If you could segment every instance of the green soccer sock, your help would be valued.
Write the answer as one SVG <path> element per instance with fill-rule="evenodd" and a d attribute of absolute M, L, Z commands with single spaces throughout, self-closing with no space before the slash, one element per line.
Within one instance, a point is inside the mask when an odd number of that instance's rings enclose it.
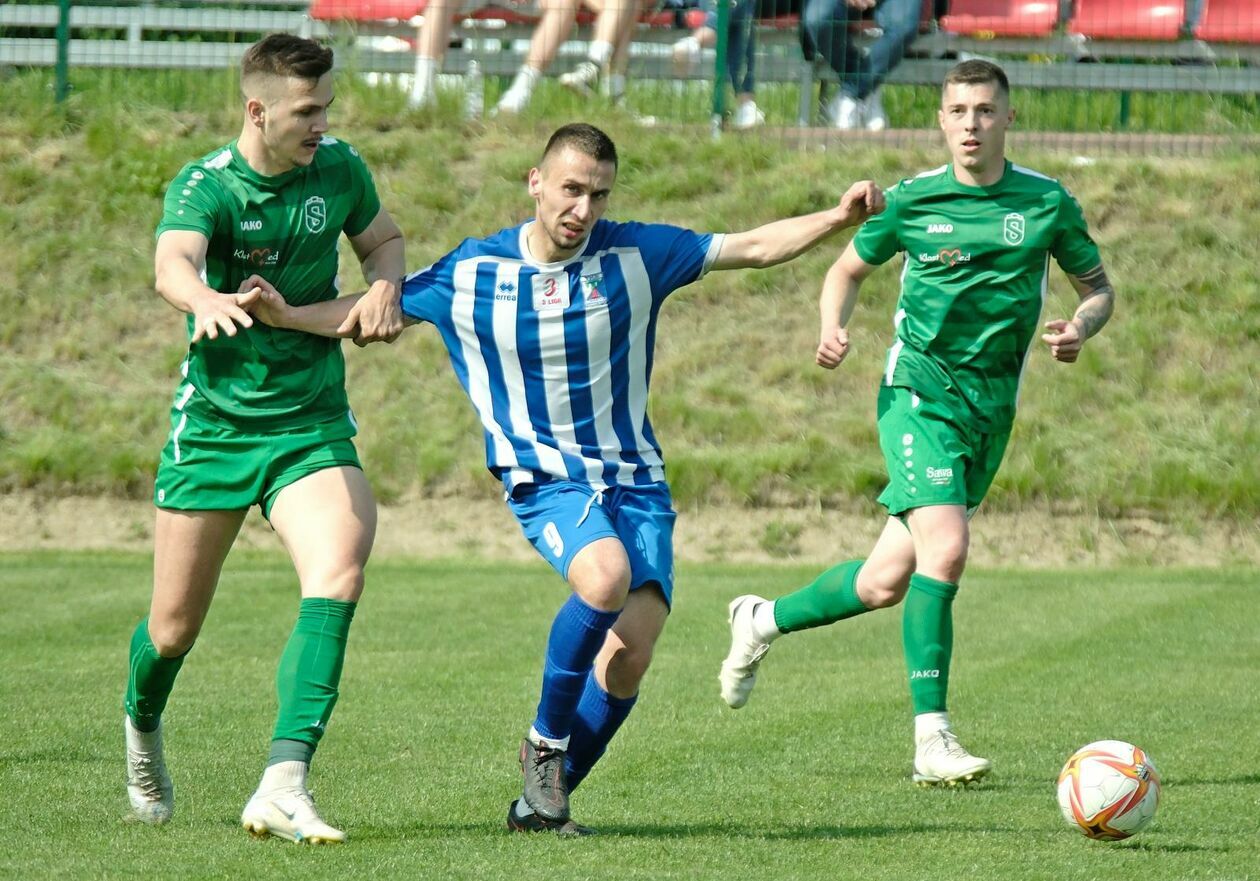
<path fill-rule="evenodd" d="M 355 611 L 355 603 L 326 598 L 306 598 L 301 601 L 297 622 L 282 655 L 277 672 L 279 708 L 268 765 L 294 760 L 309 763 L 322 736 L 336 703 L 350 625 Z"/>
<path fill-rule="evenodd" d="M 903 645 L 913 706 L 915 714 L 946 711 L 947 706 L 948 677 L 952 651 L 952 602 L 958 590 L 958 584 L 941 581 L 916 573 L 911 578 L 903 613 Z"/>
<path fill-rule="evenodd" d="M 857 596 L 856 581 L 864 561 L 854 560 L 841 563 L 825 571 L 807 586 L 774 601 L 774 616 L 776 627 L 784 633 L 825 625 L 871 611 Z"/>
<path fill-rule="evenodd" d="M 138 731 L 151 732 L 157 729 L 175 680 L 187 653 L 173 658 L 162 657 L 150 639 L 147 616 L 138 624 L 131 639 L 128 681 L 124 699 L 125 710 Z"/>

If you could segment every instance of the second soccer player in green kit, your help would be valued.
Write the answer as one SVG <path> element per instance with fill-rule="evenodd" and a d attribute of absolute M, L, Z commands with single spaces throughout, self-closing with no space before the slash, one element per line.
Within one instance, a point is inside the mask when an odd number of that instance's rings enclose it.
<path fill-rule="evenodd" d="M 257 325 L 248 314 L 262 278 L 303 304 L 337 297 L 338 240 L 347 236 L 371 289 L 347 316 L 340 330 L 360 344 L 396 338 L 403 326 L 397 298 L 405 260 L 402 234 L 379 200 L 370 172 L 355 148 L 328 135 L 328 111 L 333 99 L 333 51 L 305 38 L 274 33 L 249 48 L 241 60 L 242 128 L 238 139 L 183 167 L 166 193 L 155 251 L 156 290 L 186 316 L 189 347 L 170 413 L 170 431 L 156 474 L 154 575 L 149 614 L 133 631 L 124 704 L 128 794 L 132 819 L 151 824 L 168 823 L 174 812 L 174 787 L 165 765 L 162 718 L 176 678 L 206 619 L 224 561 L 250 507 L 258 504 L 292 559 L 302 591 L 296 623 L 281 656 L 276 676 L 279 707 L 266 767 L 240 818 L 247 830 L 303 842 L 340 842 L 345 834 L 322 820 L 307 787 L 307 771 L 336 704 L 349 630 L 361 592 L 376 525 L 376 507 L 353 443 L 357 428 L 349 409 L 340 341 Z"/>
<path fill-rule="evenodd" d="M 770 643 L 784 634 L 832 623 L 904 601 L 903 642 L 914 715 L 914 781 L 924 785 L 961 785 L 988 775 L 992 762 L 967 752 L 954 733 L 946 707 L 952 644 L 952 606 L 967 559 L 970 517 L 985 496 L 1003 456 L 1015 414 L 1018 384 L 1039 321 L 1051 255 L 1066 273 L 1082 299 L 1072 318 L 1047 321 L 1042 338 L 1055 361 L 1071 363 L 1112 314 L 1114 294 L 1077 201 L 1059 182 L 1005 159 L 1005 132 L 1014 119 L 1005 72 L 990 62 L 973 60 L 957 64 L 945 78 L 939 118 L 953 161 L 888 189 L 886 212 L 868 220 L 827 274 L 820 302 L 822 328 L 815 361 L 824 368 L 835 369 L 849 352 L 848 325 L 862 281 L 880 265 L 903 253 L 902 289 L 894 319 L 896 339 L 889 350 L 878 398 L 878 433 L 890 480 L 880 499 L 890 517 L 867 559 L 841 562 L 799 590 L 772 601 L 748 594 L 730 602 L 731 648 L 719 675 L 723 700 L 734 709 L 746 704 Z"/>

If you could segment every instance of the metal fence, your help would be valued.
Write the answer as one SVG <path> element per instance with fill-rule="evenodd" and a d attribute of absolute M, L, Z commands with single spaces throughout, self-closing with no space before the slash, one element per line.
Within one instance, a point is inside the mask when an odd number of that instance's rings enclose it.
<path fill-rule="evenodd" d="M 160 103 L 204 93 L 206 71 L 224 72 L 215 82 L 231 97 L 230 75 L 246 46 L 267 32 L 289 31 L 334 43 L 341 68 L 421 111 L 458 102 L 470 115 L 570 115 L 585 100 L 595 112 L 625 112 L 647 124 L 680 125 L 795 143 L 866 139 L 892 144 L 932 139 L 941 78 L 957 60 L 980 56 L 1001 62 L 1012 82 L 1022 136 L 1067 146 L 1193 152 L 1249 142 L 1260 130 L 1260 0 L 668 0 L 651 8 L 626 0 L 584 0 L 554 3 L 466 0 L 181 0 L 165 2 L 45 0 L 41 2 L 0 2 L 0 87 L 15 95 L 34 81 L 60 99 L 72 90 L 123 89 Z"/>

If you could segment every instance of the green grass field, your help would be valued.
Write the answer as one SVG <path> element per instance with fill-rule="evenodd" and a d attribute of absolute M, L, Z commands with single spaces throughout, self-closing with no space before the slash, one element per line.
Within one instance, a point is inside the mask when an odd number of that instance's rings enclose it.
<path fill-rule="evenodd" d="M 514 748 L 532 714 L 546 629 L 564 588 L 546 566 L 388 560 L 369 569 L 369 592 L 356 620 L 335 723 L 317 758 L 313 781 L 322 809 L 352 836 L 345 847 L 318 849 L 251 840 L 235 822 L 260 770 L 274 710 L 272 673 L 295 610 L 294 578 L 279 555 L 236 555 L 230 561 L 201 641 L 186 665 L 165 719 L 179 809 L 167 829 L 138 828 L 124 823 L 120 701 L 129 633 L 147 604 L 149 562 L 145 555 L 48 553 L 0 556 L 0 690 L 6 717 L 0 742 L 0 878 L 138 878 L 695 879 L 1235 879 L 1260 878 L 1260 780 L 1255 739 L 1260 648 L 1255 623 L 1256 570 L 984 571 L 968 575 L 957 608 L 953 714 L 969 745 L 996 761 L 992 782 L 968 791 L 919 791 L 909 781 L 908 718 L 897 614 L 876 614 L 777 643 L 750 706 L 735 714 L 718 700 L 715 674 L 726 645 L 725 601 L 748 590 L 782 593 L 812 573 L 794 568 L 682 567 L 674 613 L 638 709 L 574 802 L 577 818 L 602 830 L 599 838 L 574 841 L 507 835 L 501 822 L 517 786 Z M 1127 843 L 1094 843 L 1067 829 L 1057 813 L 1052 780 L 1073 749 L 1102 736 L 1134 740 L 1152 753 L 1165 777 L 1164 801 L 1152 827 Z"/>

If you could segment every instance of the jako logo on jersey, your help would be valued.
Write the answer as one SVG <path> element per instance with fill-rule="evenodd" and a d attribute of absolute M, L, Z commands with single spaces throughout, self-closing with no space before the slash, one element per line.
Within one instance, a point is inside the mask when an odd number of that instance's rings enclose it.
<path fill-rule="evenodd" d="M 262 229 L 262 222 L 259 218 L 255 220 L 241 220 L 240 227 L 241 231 L 257 231 Z"/>
<path fill-rule="evenodd" d="M 1003 237 L 1005 242 L 1009 245 L 1018 245 L 1024 241 L 1025 233 L 1025 219 L 1023 215 L 1019 213 L 1011 213 L 1005 216 L 1003 226 Z"/>
<path fill-rule="evenodd" d="M 954 226 L 950 223 L 933 223 L 928 225 L 927 230 L 927 234 L 946 234 L 954 232 Z"/>
<path fill-rule="evenodd" d="M 307 230 L 311 233 L 319 233 L 324 228 L 326 221 L 326 207 L 324 199 L 319 196 L 312 196 L 306 200 L 304 207 L 304 219 Z"/>

